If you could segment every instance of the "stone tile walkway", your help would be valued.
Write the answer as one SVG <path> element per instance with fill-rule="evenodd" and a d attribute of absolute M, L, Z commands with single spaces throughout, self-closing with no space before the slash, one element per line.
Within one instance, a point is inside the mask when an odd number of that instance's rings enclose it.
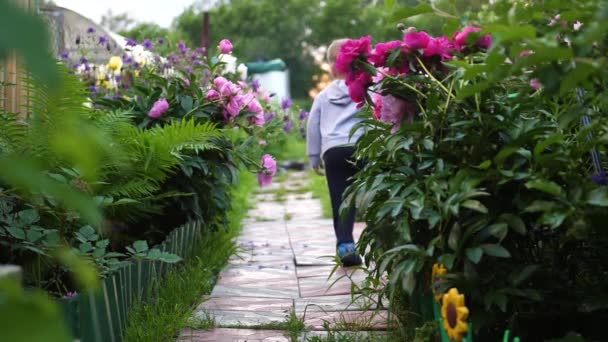
<path fill-rule="evenodd" d="M 244 224 L 244 229 L 237 242 L 241 250 L 239 254 L 232 257 L 224 270 L 220 273 L 218 281 L 212 293 L 195 311 L 193 320 L 213 317 L 216 327 L 210 331 L 190 329 L 183 330 L 178 341 L 266 341 L 290 341 L 284 331 L 271 329 L 280 327 L 294 313 L 308 328 L 297 340 L 304 341 L 313 336 L 323 339 L 325 326 L 338 330 L 359 330 L 382 331 L 387 329 L 387 313 L 376 308 L 372 300 L 356 297 L 354 302 L 350 291 L 364 282 L 366 274 L 360 270 L 339 268 L 329 277 L 334 268 L 335 238 L 331 220 L 322 218 L 320 201 L 312 198 L 312 194 L 306 191 L 307 173 L 292 173 L 287 181 L 281 184 L 275 184 L 271 190 L 255 195 L 254 206 Z M 354 234 L 358 238 L 364 227 L 357 223 Z M 280 188 L 283 195 L 271 192 Z"/>

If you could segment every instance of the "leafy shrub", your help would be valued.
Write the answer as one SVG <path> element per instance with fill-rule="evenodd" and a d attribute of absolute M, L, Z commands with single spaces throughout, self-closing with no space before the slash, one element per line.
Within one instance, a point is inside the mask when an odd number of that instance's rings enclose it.
<path fill-rule="evenodd" d="M 590 151 L 595 150 L 604 155 L 606 148 L 606 119 L 601 113 L 606 110 L 606 70 L 591 60 L 606 60 L 608 26 L 603 24 L 608 8 L 603 2 L 589 0 L 580 2 L 549 1 L 552 5 L 498 1 L 477 16 L 484 31 L 471 33 L 462 49 L 448 49 L 449 56 L 434 55 L 429 47 L 414 51 L 402 48 L 408 41 L 390 50 L 384 63 L 376 63 L 373 56 L 380 50 L 361 54 L 349 64 L 347 80 L 351 88 L 363 86 L 378 94 L 364 99 L 379 120 L 367 119 L 360 125 L 366 132 L 358 143 L 358 157 L 368 162 L 348 192 L 347 202 L 363 210 L 368 227 L 359 241 L 361 251 L 367 251 L 366 260 L 375 262 L 377 278 L 388 272 L 390 280 L 388 290 L 403 289 L 413 296 L 433 292 L 439 295 L 454 286 L 464 293 L 478 337 L 484 340 L 497 340 L 507 326 L 516 327 L 521 337 L 533 340 L 564 335 L 570 329 L 583 329 L 591 338 L 599 338 L 601 331 L 585 328 L 581 318 L 590 312 L 599 317 L 607 309 L 603 294 L 608 287 L 606 261 L 608 238 L 602 223 L 607 218 L 608 194 L 604 173 L 591 167 Z M 547 317 L 564 320 L 559 328 L 543 325 L 530 329 L 529 320 L 540 322 Z M 431 269 L 434 264 L 443 264 L 448 272 L 431 280 Z M 487 51 L 481 47 L 486 32 L 492 35 L 493 43 Z M 371 83 L 371 76 L 380 72 L 386 74 L 382 80 Z M 446 26 L 450 37 L 454 26 L 453 18 Z M 593 122 L 590 126 L 580 127 L 583 117 Z M 355 84 L 366 77 L 370 74 L 368 83 Z M 578 19 L 584 26 L 572 25 Z M 444 39 L 456 45 L 456 39 Z"/>

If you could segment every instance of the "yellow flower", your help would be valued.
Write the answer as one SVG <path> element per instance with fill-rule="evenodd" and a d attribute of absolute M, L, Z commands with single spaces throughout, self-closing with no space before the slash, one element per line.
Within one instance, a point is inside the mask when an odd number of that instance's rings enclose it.
<path fill-rule="evenodd" d="M 435 300 L 438 302 L 440 301 L 443 294 L 438 292 L 438 288 L 437 284 L 440 280 L 439 276 L 443 274 L 447 273 L 447 271 L 446 267 L 442 264 L 435 263 L 432 268 L 431 283 L 431 287 L 433 292 L 435 296 Z"/>
<path fill-rule="evenodd" d="M 107 65 L 107 68 L 116 72 L 121 70 L 122 64 L 122 58 L 118 56 L 112 56 L 109 61 Z"/>
<path fill-rule="evenodd" d="M 469 315 L 469 311 L 465 304 L 465 299 L 463 294 L 460 294 L 456 288 L 452 288 L 447 293 L 443 295 L 441 313 L 443 320 L 443 325 L 450 339 L 454 341 L 460 342 L 468 332 L 468 324 L 467 320 Z"/>

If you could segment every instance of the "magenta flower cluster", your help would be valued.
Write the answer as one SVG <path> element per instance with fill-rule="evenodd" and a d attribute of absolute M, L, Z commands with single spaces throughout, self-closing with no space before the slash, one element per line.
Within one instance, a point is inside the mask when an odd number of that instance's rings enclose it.
<path fill-rule="evenodd" d="M 245 109 L 254 114 L 250 120 L 254 125 L 261 126 L 265 125 L 264 109 L 258 99 L 255 91 L 246 91 L 247 84 L 238 84 L 230 81 L 223 77 L 219 76 L 213 80 L 213 87 L 207 93 L 206 98 L 210 100 L 218 101 L 223 108 L 224 117 L 228 123 L 235 118 Z"/>
<path fill-rule="evenodd" d="M 272 180 L 275 175 L 277 170 L 277 166 L 276 162 L 272 156 L 268 154 L 263 155 L 261 160 L 262 168 L 262 172 L 258 173 L 258 180 L 260 187 L 264 187 L 272 185 Z"/>
<path fill-rule="evenodd" d="M 350 39 L 342 45 L 336 60 L 336 69 L 343 74 L 352 100 L 357 103 L 359 108 L 363 106 L 367 100 L 368 88 L 375 82 L 380 82 L 386 75 L 397 76 L 405 76 L 414 71 L 422 64 L 431 72 L 443 69 L 441 62 L 453 59 L 456 54 L 463 54 L 491 48 L 493 38 L 489 35 L 480 36 L 475 42 L 471 42 L 469 38 L 471 34 L 481 31 L 476 27 L 466 27 L 462 31 L 456 32 L 451 39 L 445 36 L 434 37 L 423 31 L 419 32 L 411 31 L 405 34 L 403 40 L 399 40 L 377 43 L 372 49 L 371 36 L 365 36 L 358 39 Z M 373 99 L 374 113 L 374 118 L 393 125 L 393 133 L 399 128 L 405 114 L 411 121 L 417 112 L 414 104 L 398 97 L 374 95 Z M 369 68 L 364 68 L 365 63 L 381 71 L 374 77 L 368 72 Z"/>

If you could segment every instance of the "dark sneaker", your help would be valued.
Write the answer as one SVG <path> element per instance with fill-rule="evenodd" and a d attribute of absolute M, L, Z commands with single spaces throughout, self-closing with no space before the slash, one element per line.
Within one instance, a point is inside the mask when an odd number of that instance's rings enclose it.
<path fill-rule="evenodd" d="M 338 256 L 340 259 L 344 267 L 357 266 L 362 264 L 362 260 L 356 251 L 356 247 L 354 243 L 343 243 L 338 245 L 337 252 Z"/>

